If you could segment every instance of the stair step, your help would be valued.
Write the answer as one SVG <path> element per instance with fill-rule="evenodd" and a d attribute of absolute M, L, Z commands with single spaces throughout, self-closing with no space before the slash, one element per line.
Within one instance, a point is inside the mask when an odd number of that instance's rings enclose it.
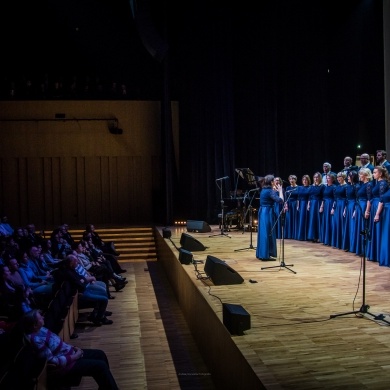
<path fill-rule="evenodd" d="M 127 228 L 106 228 L 96 229 L 97 232 L 102 240 L 106 242 L 113 241 L 116 248 L 120 254 L 118 260 L 120 263 L 131 262 L 157 261 L 157 252 L 154 234 L 154 229 L 151 227 L 129 227 Z M 75 241 L 80 240 L 85 229 L 68 229 Z"/>

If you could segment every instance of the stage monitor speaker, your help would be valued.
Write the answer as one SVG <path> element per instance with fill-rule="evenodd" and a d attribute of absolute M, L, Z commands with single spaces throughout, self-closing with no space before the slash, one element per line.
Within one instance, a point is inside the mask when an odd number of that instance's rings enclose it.
<path fill-rule="evenodd" d="M 182 248 L 188 251 L 203 251 L 207 248 L 204 245 L 194 238 L 188 234 L 184 233 L 182 233 L 180 241 L 180 244 Z"/>
<path fill-rule="evenodd" d="M 164 238 L 171 238 L 171 230 L 164 228 L 162 229 L 163 237 Z"/>
<path fill-rule="evenodd" d="M 208 223 L 204 221 L 188 220 L 187 221 L 187 231 L 192 232 L 196 232 L 200 233 L 211 232 L 211 228 Z"/>
<path fill-rule="evenodd" d="M 244 280 L 236 271 L 226 264 L 226 262 L 215 257 L 208 255 L 206 261 L 205 268 L 204 266 L 204 271 L 210 278 L 215 285 L 222 285 L 241 284 Z"/>
<path fill-rule="evenodd" d="M 193 261 L 193 254 L 189 251 L 186 250 L 182 248 L 179 248 L 179 260 L 182 264 L 186 264 L 187 265 L 192 263 Z"/>
<path fill-rule="evenodd" d="M 250 315 L 241 305 L 237 305 L 233 304 L 223 303 L 223 322 L 225 326 L 229 331 L 233 335 L 243 335 L 245 330 L 251 329 L 251 322 Z"/>

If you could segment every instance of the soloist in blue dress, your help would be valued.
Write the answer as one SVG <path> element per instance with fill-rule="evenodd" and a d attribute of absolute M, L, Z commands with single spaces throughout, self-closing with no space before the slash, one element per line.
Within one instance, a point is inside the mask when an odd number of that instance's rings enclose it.
<path fill-rule="evenodd" d="M 274 207 L 275 203 L 284 203 L 283 199 L 278 196 L 278 192 L 269 187 L 263 187 L 263 188 L 260 194 L 260 203 L 258 215 L 258 229 L 257 240 L 256 257 L 261 260 L 266 260 L 271 258 L 269 257 L 277 257 L 276 234 L 275 224 L 276 218 Z"/>

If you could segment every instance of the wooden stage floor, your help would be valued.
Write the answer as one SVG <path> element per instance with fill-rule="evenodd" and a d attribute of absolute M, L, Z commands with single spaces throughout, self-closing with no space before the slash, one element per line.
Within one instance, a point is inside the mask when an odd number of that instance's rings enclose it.
<path fill-rule="evenodd" d="M 194 264 L 180 264 L 197 291 L 203 296 L 223 327 L 221 302 L 241 305 L 250 315 L 251 327 L 240 336 L 232 336 L 226 332 L 262 384 L 259 388 L 278 389 L 388 389 L 390 384 L 390 313 L 390 269 L 367 260 L 364 279 L 362 257 L 316 243 L 284 240 L 284 262 L 294 273 L 287 268 L 281 267 L 261 269 L 280 265 L 280 256 L 277 262 L 263 262 L 256 259 L 255 252 L 257 233 L 253 232 L 251 241 L 250 233 L 237 230 L 228 231 L 229 237 L 221 234 L 218 226 L 211 226 L 212 233 L 187 233 L 185 228 L 171 227 L 171 238 L 160 242 L 160 247 L 164 245 L 178 258 L 182 233 L 186 233 L 205 246 L 206 250 L 192 252 L 195 260 L 205 262 L 208 254 L 223 260 L 245 279 L 242 284 L 226 285 L 214 285 L 208 280 L 199 279 Z M 185 307 L 187 298 L 178 296 L 185 317 L 190 318 L 192 307 Z M 219 359 L 221 365 L 228 363 L 230 357 L 221 355 Z M 332 315 L 356 311 L 359 313 L 330 318 Z M 369 305 L 368 313 L 360 313 L 363 303 Z M 204 264 L 197 264 L 197 271 L 203 271 Z M 281 243 L 278 239 L 278 255 L 282 253 Z M 173 289 L 180 295 L 180 286 Z M 227 368 L 229 376 L 234 368 Z M 199 335 L 194 334 L 195 340 L 199 340 Z M 203 355 L 206 349 L 200 347 Z M 157 229 L 162 236 L 162 228 Z M 203 330 L 203 337 L 207 336 Z"/>

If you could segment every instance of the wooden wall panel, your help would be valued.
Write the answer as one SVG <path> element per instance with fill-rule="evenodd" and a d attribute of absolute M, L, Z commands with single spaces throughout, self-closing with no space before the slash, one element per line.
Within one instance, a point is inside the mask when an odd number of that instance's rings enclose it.
<path fill-rule="evenodd" d="M 49 101 L 45 102 L 37 101 L 14 102 L 0 101 L 0 211 L 4 210 L 14 225 L 24 225 L 31 221 L 40 229 L 48 230 L 64 222 L 74 227 L 92 223 L 102 225 L 129 224 L 140 225 L 153 223 L 156 208 L 153 201 L 160 201 L 162 181 L 162 167 L 155 162 L 161 159 L 160 102 L 112 101 Z M 116 135 L 109 133 L 107 121 L 102 118 L 117 118 L 119 126 L 124 134 Z M 64 113 L 67 120 L 55 120 L 55 113 Z M 177 118 L 172 121 L 178 124 Z"/>

